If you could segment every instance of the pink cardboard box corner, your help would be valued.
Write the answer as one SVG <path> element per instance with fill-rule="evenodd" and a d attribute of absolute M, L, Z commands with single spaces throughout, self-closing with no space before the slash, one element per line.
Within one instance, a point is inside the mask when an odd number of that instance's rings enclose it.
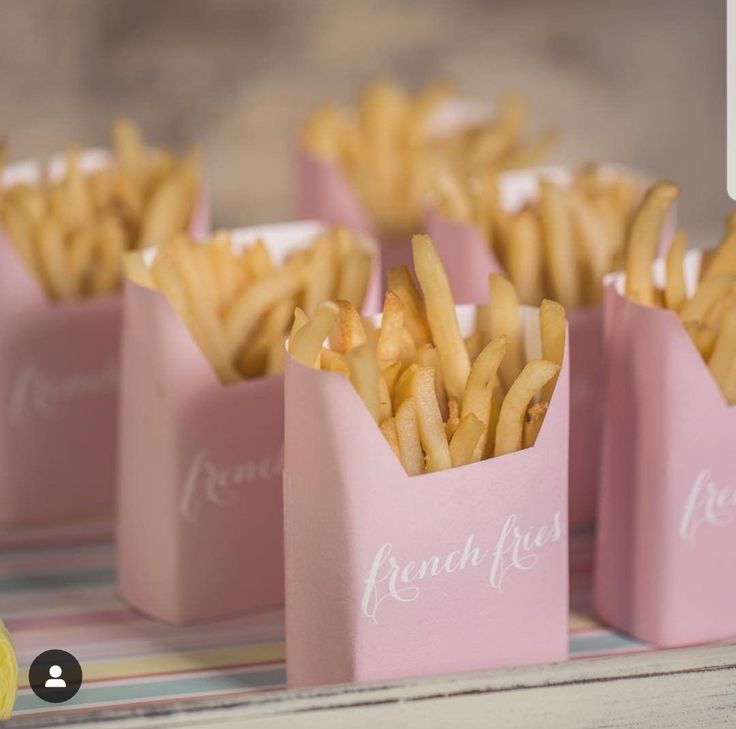
<path fill-rule="evenodd" d="M 601 617 L 617 628 L 663 648 L 725 638 L 736 634 L 736 588 L 731 557 L 736 549 L 736 457 L 733 446 L 736 429 L 736 408 L 728 405 L 706 365 L 673 311 L 636 305 L 622 295 L 624 276 L 607 278 L 605 305 L 605 345 L 609 361 L 595 574 L 595 606 Z M 690 252 L 687 258 L 689 284 L 692 293 L 700 263 L 700 252 Z"/>
<path fill-rule="evenodd" d="M 566 356 L 553 399 L 537 443 L 533 448 L 454 469 L 408 478 L 347 379 L 338 374 L 307 368 L 288 357 L 286 375 L 286 440 L 284 482 L 285 509 L 287 680 L 290 686 L 377 680 L 485 669 L 527 663 L 562 660 L 567 657 L 568 566 L 567 516 L 568 365 Z M 473 307 L 460 307 L 462 321 L 469 325 Z M 527 326 L 532 328 L 535 309 L 527 309 Z"/>
<path fill-rule="evenodd" d="M 571 401 L 570 410 L 570 527 L 590 527 L 595 521 L 600 452 L 602 411 L 601 407 L 605 365 L 602 347 L 602 307 L 595 307 L 569 311 Z M 425 228 L 432 237 L 445 266 L 457 301 L 461 303 L 475 303 L 488 301 L 488 273 L 504 271 L 491 250 L 485 237 L 475 225 L 450 219 L 436 210 L 428 208 L 425 215 Z M 499 177 L 501 204 L 512 213 L 537 196 L 539 180 L 544 176 L 561 184 L 568 184 L 571 178 L 570 169 L 559 167 L 541 167 L 532 169 L 502 173 Z M 674 217 L 670 217 L 662 238 L 662 246 L 670 241 L 674 231 Z M 614 174 L 619 167 L 609 165 L 603 172 Z M 637 173 L 629 172 L 644 180 Z"/>
<path fill-rule="evenodd" d="M 0 392 L 5 406 L 0 424 L 0 529 L 10 535 L 27 529 L 93 521 L 112 514 L 116 475 L 118 368 L 121 307 L 119 294 L 56 304 L 48 300 L 39 283 L 27 269 L 0 228 Z M 32 161 L 9 165 L 2 173 L 2 187 L 22 182 L 36 185 L 40 175 L 40 165 Z M 98 169 L 110 163 L 110 154 L 102 150 L 86 150 L 80 159 L 84 170 Z M 203 231 L 207 224 L 206 203 L 202 201 L 192 226 L 193 233 Z M 51 177 L 61 174 L 66 161 L 60 156 L 51 160 Z M 78 531 L 56 531 L 50 541 L 74 540 Z M 102 533 L 111 533 L 101 520 Z"/>
<path fill-rule="evenodd" d="M 117 565 L 119 590 L 126 600 L 142 611 L 164 621 L 179 623 L 213 619 L 283 604 L 283 375 L 255 378 L 223 386 L 184 324 L 161 293 L 127 281 L 126 286 L 122 365 Z M 277 261 L 292 250 L 308 245 L 324 227 L 317 223 L 291 223 L 233 231 L 234 246 L 245 245 L 261 237 Z M 379 305 L 378 250 L 373 243 L 374 273 L 364 305 L 365 311 L 375 311 Z"/>

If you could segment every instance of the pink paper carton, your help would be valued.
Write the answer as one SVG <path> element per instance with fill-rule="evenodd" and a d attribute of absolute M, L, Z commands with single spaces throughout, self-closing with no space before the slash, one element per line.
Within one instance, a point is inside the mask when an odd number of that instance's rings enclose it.
<path fill-rule="evenodd" d="M 566 356 L 547 416 L 534 448 L 454 469 L 409 478 L 347 379 L 336 373 L 313 370 L 288 357 L 286 373 L 286 442 L 284 480 L 285 509 L 287 676 L 289 686 L 374 680 L 485 669 L 508 665 L 561 660 L 567 657 L 567 516 L 568 365 Z M 537 309 L 525 309 L 530 354 L 538 353 Z M 461 323 L 469 328 L 473 317 L 472 307 L 460 307 Z"/>
<path fill-rule="evenodd" d="M 178 623 L 209 619 L 280 605 L 283 601 L 283 375 L 255 378 L 223 386 L 186 327 L 162 293 L 126 281 L 125 320 L 123 331 L 119 494 L 118 505 L 118 585 L 122 596 L 138 609 L 158 619 Z M 236 230 L 233 234 L 234 245 L 246 245 L 262 237 L 274 260 L 281 260 L 290 251 L 309 245 L 324 227 L 318 223 L 303 222 Z M 376 311 L 380 301 L 377 246 L 366 238 L 364 242 L 376 256 L 374 274 L 363 310 Z"/>
<path fill-rule="evenodd" d="M 572 528 L 589 526 L 594 524 L 600 454 L 601 395 L 603 388 L 604 361 L 601 347 L 602 337 L 602 308 L 597 307 L 568 311 L 571 347 L 570 466 L 570 524 Z M 450 219 L 434 209 L 428 209 L 425 216 L 425 228 L 432 237 L 445 266 L 457 301 L 461 303 L 485 302 L 488 298 L 488 273 L 504 271 L 491 250 L 485 237 L 475 225 Z M 503 173 L 499 178 L 499 192 L 502 206 L 510 212 L 516 212 L 529 201 L 537 197 L 541 178 L 551 179 L 559 184 L 570 184 L 571 170 L 561 167 L 540 167 L 533 169 Z M 662 246 L 668 244 L 674 232 L 674 216 L 670 217 L 662 237 Z M 613 174 L 625 168 L 611 166 L 603 169 L 603 174 Z"/>
<path fill-rule="evenodd" d="M 392 266 L 412 264 L 411 235 L 401 238 L 388 238 L 379 236 L 374 222 L 343 171 L 337 164 L 313 154 L 302 148 L 298 148 L 296 158 L 296 197 L 297 217 L 304 219 L 318 219 L 342 224 L 354 229 L 363 231 L 380 241 L 383 277 Z M 438 110 L 430 121 L 431 132 L 439 137 L 449 134 L 459 127 L 488 120 L 492 113 L 492 107 L 484 102 L 464 99 L 452 99 Z"/>
<path fill-rule="evenodd" d="M 608 361 L 608 370 L 595 579 L 595 605 L 601 616 L 615 627 L 664 648 L 724 638 L 736 634 L 736 587 L 730 558 L 736 548 L 736 456 L 734 452 L 736 409 L 728 406 L 707 367 L 673 311 L 640 306 L 623 297 L 624 275 L 615 275 L 607 280 L 605 306 L 605 345 Z M 691 294 L 700 265 L 700 252 L 690 252 L 686 262 Z"/>
<path fill-rule="evenodd" d="M 116 460 L 118 353 L 121 313 L 120 296 L 114 295 L 59 304 L 48 300 L 0 227 L 0 392 L 4 405 L 0 428 L 0 530 L 21 535 L 21 529 L 49 527 L 55 535 L 50 541 L 75 540 L 78 530 L 57 530 L 59 524 L 75 522 L 98 523 L 101 516 L 112 515 Z M 21 182 L 36 184 L 40 176 L 40 165 L 33 161 L 7 166 L 0 177 L 2 188 Z M 81 156 L 82 169 L 89 172 L 110 164 L 111 156 L 103 150 L 88 150 Z M 194 233 L 203 233 L 207 223 L 207 209 L 203 199 L 192 227 Z M 52 178 L 63 173 L 65 158 L 55 157 L 49 167 Z"/>

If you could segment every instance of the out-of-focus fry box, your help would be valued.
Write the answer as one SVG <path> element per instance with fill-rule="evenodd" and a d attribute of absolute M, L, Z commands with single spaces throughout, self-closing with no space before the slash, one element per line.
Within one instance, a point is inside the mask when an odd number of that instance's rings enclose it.
<path fill-rule="evenodd" d="M 91 534 L 110 533 L 116 477 L 117 411 L 121 298 L 115 294 L 60 303 L 50 301 L 0 226 L 0 386 L 3 408 L 0 424 L 0 528 L 9 540 L 29 529 L 53 529 L 60 524 L 95 522 L 107 515 L 108 523 Z M 18 183 L 38 184 L 41 177 L 41 164 L 29 161 L 10 165 L 3 170 L 0 183 L 3 189 Z M 111 164 L 111 154 L 98 148 L 83 152 L 79 161 L 83 172 L 91 172 Z M 202 198 L 191 227 L 193 234 L 202 235 L 208 224 L 206 200 Z M 65 159 L 61 156 L 52 159 L 49 168 L 51 179 L 59 178 L 65 169 Z M 57 531 L 48 539 L 57 542 L 76 539 L 77 530 Z"/>
<path fill-rule="evenodd" d="M 377 680 L 475 670 L 564 659 L 567 655 L 568 565 L 567 547 L 568 361 L 565 354 L 556 389 L 536 444 L 528 449 L 449 470 L 408 477 L 349 381 L 340 374 L 308 368 L 288 357 L 286 372 L 286 442 L 284 480 L 286 547 L 286 614 L 287 682 L 291 686 Z M 537 309 L 524 308 L 528 355 L 539 354 Z M 458 308 L 461 327 L 468 331 L 475 316 L 471 306 Z"/>
<path fill-rule="evenodd" d="M 283 375 L 264 376 L 224 385 L 164 294 L 127 280 L 125 289 L 122 358 L 120 464 L 117 533 L 118 584 L 121 595 L 136 608 L 158 619 L 174 623 L 201 621 L 281 605 L 284 597 L 282 476 L 284 431 Z M 274 261 L 281 262 L 288 253 L 308 246 L 325 227 L 319 223 L 301 222 L 235 230 L 232 234 L 233 246 L 247 246 L 262 238 Z M 378 248 L 368 237 L 360 239 L 374 256 L 374 270 L 364 304 L 364 311 L 376 311 L 380 305 Z"/>
<path fill-rule="evenodd" d="M 571 346 L 570 359 L 571 376 L 570 387 L 570 527 L 590 527 L 595 522 L 600 456 L 602 409 L 605 364 L 602 347 L 602 306 L 567 311 Z M 453 220 L 434 208 L 427 208 L 424 220 L 425 228 L 432 238 L 445 267 L 457 301 L 463 303 L 483 302 L 488 299 L 488 273 L 503 273 L 503 267 L 492 251 L 483 233 L 472 223 Z M 571 169 L 549 166 L 502 173 L 499 177 L 500 204 L 509 212 L 517 212 L 528 202 L 538 197 L 540 179 L 549 179 L 558 184 L 567 185 L 571 180 Z M 612 165 L 601 169 L 601 175 L 614 175 L 621 170 L 646 185 L 648 181 L 641 174 Z M 674 234 L 675 220 L 671 215 L 661 236 L 660 251 L 668 244 Z"/>
<path fill-rule="evenodd" d="M 623 274 L 607 278 L 605 305 L 605 344 L 608 366 L 595 578 L 595 605 L 599 614 L 614 627 L 664 648 L 720 639 L 736 634 L 736 590 L 731 559 L 736 546 L 736 456 L 734 450 L 736 410 L 727 403 L 703 360 L 674 311 L 642 306 L 623 297 L 625 278 Z M 700 251 L 687 254 L 686 273 L 690 296 L 694 292 L 700 267 Z"/>
<path fill-rule="evenodd" d="M 329 160 L 318 156 L 302 146 L 297 149 L 296 160 L 296 199 L 297 217 L 304 219 L 315 219 L 342 224 L 355 230 L 363 231 L 380 241 L 383 277 L 390 268 L 399 265 L 412 265 L 411 245 L 411 236 L 418 231 L 413 230 L 404 237 L 391 237 L 381 236 L 369 212 L 361 201 L 346 175 L 339 165 Z M 478 101 L 454 98 L 442 105 L 430 121 L 432 133 L 439 137 L 449 134 L 457 128 L 489 119 L 493 110 L 491 105 Z"/>

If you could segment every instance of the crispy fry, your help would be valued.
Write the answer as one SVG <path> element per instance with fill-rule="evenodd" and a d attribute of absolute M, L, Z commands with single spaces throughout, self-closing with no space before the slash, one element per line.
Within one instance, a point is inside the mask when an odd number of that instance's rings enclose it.
<path fill-rule="evenodd" d="M 560 365 L 544 360 L 535 360 L 526 364 L 520 375 L 511 386 L 502 403 L 497 427 L 494 452 L 496 456 L 504 455 L 522 448 L 523 442 L 523 428 L 526 413 L 532 398 L 548 381 L 558 373 Z"/>
<path fill-rule="evenodd" d="M 702 281 L 692 298 L 683 304 L 679 312 L 680 321 L 702 321 L 708 312 L 718 299 L 726 293 L 736 282 L 736 274 L 721 273 Z"/>
<path fill-rule="evenodd" d="M 451 461 L 453 466 L 459 466 L 480 460 L 482 451 L 480 443 L 485 431 L 485 424 L 472 413 L 468 413 L 460 422 L 451 439 L 449 446 Z"/>
<path fill-rule="evenodd" d="M 684 261 L 686 237 L 684 231 L 680 230 L 673 240 L 666 258 L 666 282 L 664 294 L 666 307 L 676 311 L 681 308 L 686 299 L 686 290 L 684 274 Z"/>
<path fill-rule="evenodd" d="M 487 344 L 473 363 L 463 396 L 461 416 L 463 420 L 470 414 L 474 415 L 482 422 L 484 427 L 478 442 L 478 460 L 485 451 L 487 441 L 491 432 L 492 422 L 491 412 L 494 392 L 498 386 L 498 372 L 506 352 L 507 338 L 502 335 Z"/>
<path fill-rule="evenodd" d="M 545 416 L 549 406 L 547 400 L 533 404 L 528 410 L 524 424 L 523 435 L 523 448 L 527 448 L 531 447 L 535 444 Z"/>
<path fill-rule="evenodd" d="M 321 303 L 318 307 L 314 317 L 302 326 L 289 341 L 289 352 L 296 360 L 308 366 L 314 366 L 319 357 L 323 343 L 330 331 L 339 312 L 337 305 L 333 302 L 327 301 Z M 348 364 L 352 373 L 351 359 L 348 356 Z"/>
<path fill-rule="evenodd" d="M 445 418 L 448 412 L 448 396 L 442 372 L 439 352 L 435 346 L 431 344 L 425 344 L 416 351 L 414 358 L 415 363 L 421 366 L 433 367 L 435 374 L 435 390 L 441 413 Z"/>
<path fill-rule="evenodd" d="M 425 471 L 424 456 L 420 442 L 416 405 L 413 397 L 409 397 L 399 407 L 395 416 L 395 420 L 400 451 L 400 459 L 406 471 L 409 476 L 421 474 Z"/>
<path fill-rule="evenodd" d="M 649 190 L 634 218 L 629 237 L 629 247 L 626 268 L 626 293 L 627 297 L 643 305 L 654 306 L 656 302 L 654 288 L 651 276 L 651 269 L 661 234 L 665 218 L 678 194 L 678 187 L 672 183 L 663 182 L 655 185 Z"/>
<path fill-rule="evenodd" d="M 536 305 L 542 297 L 543 293 L 542 244 L 538 221 L 532 211 L 527 209 L 521 212 L 511 220 L 509 234 L 510 238 L 506 260 L 509 277 L 517 290 L 519 300 L 524 304 Z"/>
<path fill-rule="evenodd" d="M 381 421 L 381 398 L 380 385 L 381 379 L 375 357 L 375 348 L 371 343 L 366 343 L 349 351 L 346 356 L 352 383 L 371 415 L 377 423 Z"/>
<path fill-rule="evenodd" d="M 348 301 L 338 300 L 336 303 L 339 309 L 339 313 L 330 335 L 330 347 L 337 352 L 344 354 L 352 349 L 365 343 L 367 339 L 365 329 L 360 316 L 353 304 Z"/>
<path fill-rule="evenodd" d="M 727 228 L 726 234 L 723 240 L 717 249 L 713 253 L 706 267 L 702 278 L 703 280 L 711 278 L 723 273 L 727 273 L 736 274 L 736 229 Z"/>
<path fill-rule="evenodd" d="M 432 367 L 418 367 L 412 379 L 411 391 L 416 406 L 418 427 L 421 445 L 425 454 L 426 470 L 430 472 L 441 470 L 451 467 L 451 459 L 443 422 L 436 396 L 434 383 L 435 375 Z"/>
<path fill-rule="evenodd" d="M 448 402 L 448 413 L 447 420 L 445 424 L 445 430 L 448 441 L 450 441 L 453 435 L 460 423 L 460 413 L 458 404 L 456 400 L 450 399 Z"/>
<path fill-rule="evenodd" d="M 380 429 L 389 444 L 391 448 L 400 460 L 401 455 L 397 429 L 394 418 L 390 417 L 380 423 Z"/>
<path fill-rule="evenodd" d="M 417 348 L 431 342 L 431 334 L 426 316 L 425 305 L 408 268 L 404 266 L 390 268 L 388 275 L 388 289 L 392 290 L 400 299 L 403 307 L 405 324 Z"/>
<path fill-rule="evenodd" d="M 548 272 L 552 296 L 565 307 L 574 308 L 581 302 L 581 283 L 575 260 L 568 196 L 564 189 L 544 179 L 540 184 L 540 217 L 545 255 L 548 263 Z"/>
<path fill-rule="evenodd" d="M 517 295 L 512 284 L 502 276 L 498 274 L 490 274 L 489 279 L 490 298 L 489 303 L 490 333 L 493 338 L 505 337 L 505 355 L 500 365 L 500 375 L 502 383 L 507 387 L 515 380 L 522 368 L 524 359 L 519 306 Z"/>
<path fill-rule="evenodd" d="M 557 364 L 561 366 L 563 361 L 567 328 L 567 323 L 563 307 L 556 302 L 544 299 L 540 307 L 539 317 L 540 325 L 540 334 L 542 346 L 542 358 Z M 554 376 L 543 388 L 543 398 L 547 401 L 551 400 L 558 376 Z"/>
<path fill-rule="evenodd" d="M 383 367 L 400 360 L 404 322 L 403 306 L 398 296 L 390 290 L 385 293 L 383 312 L 376 349 L 379 366 Z"/>
<path fill-rule="evenodd" d="M 708 366 L 716 382 L 721 390 L 725 392 L 728 382 L 729 373 L 733 364 L 736 360 L 736 307 L 731 307 L 723 315 L 713 351 L 708 361 Z"/>
<path fill-rule="evenodd" d="M 448 279 L 439 257 L 429 236 L 423 235 L 415 235 L 412 240 L 415 270 L 424 296 L 430 330 L 440 356 L 441 366 L 448 394 L 457 399 L 461 398 L 470 369 L 470 363 L 463 339 L 460 333 L 454 307 L 454 303 Z"/>

